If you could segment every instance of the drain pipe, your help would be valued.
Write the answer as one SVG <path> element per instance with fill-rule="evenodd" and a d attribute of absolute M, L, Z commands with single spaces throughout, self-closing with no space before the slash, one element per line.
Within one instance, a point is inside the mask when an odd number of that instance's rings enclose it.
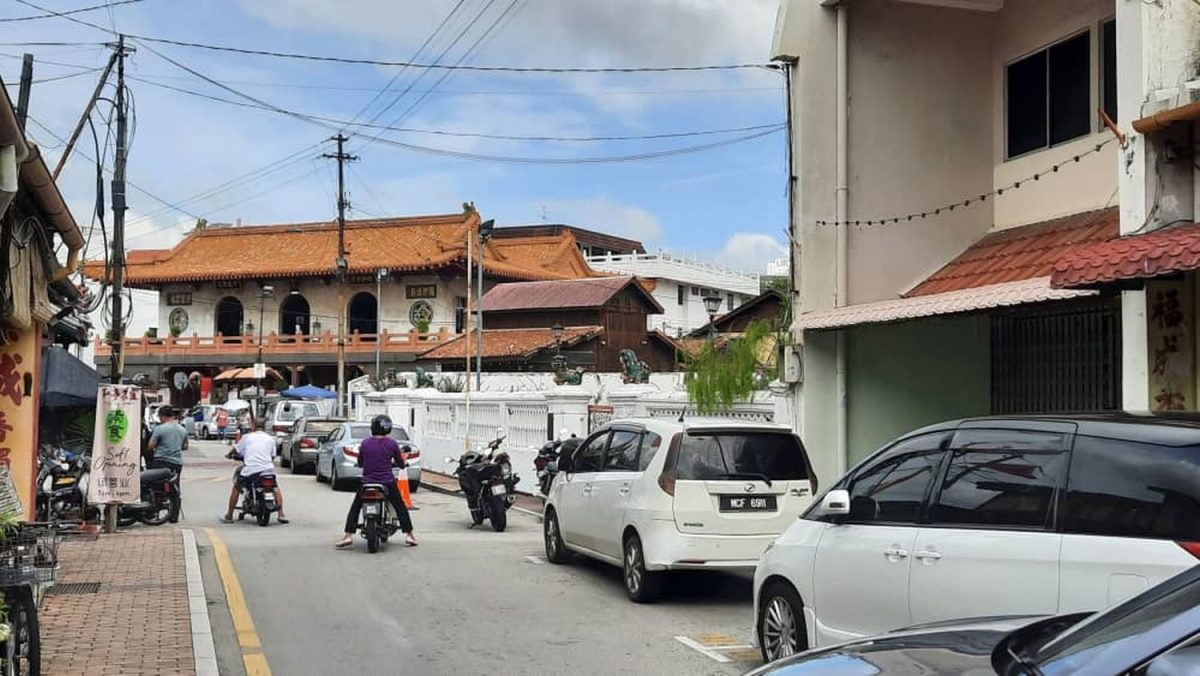
<path fill-rule="evenodd" d="M 848 55 L 849 5 L 843 1 L 836 6 L 837 43 L 836 48 L 836 179 L 835 193 L 836 225 L 836 276 L 835 307 L 847 306 L 848 270 L 848 230 L 842 225 L 848 218 Z M 845 472 L 848 462 L 847 363 L 846 328 L 837 332 L 836 341 L 835 389 L 837 399 L 836 406 L 836 438 L 838 476 Z"/>

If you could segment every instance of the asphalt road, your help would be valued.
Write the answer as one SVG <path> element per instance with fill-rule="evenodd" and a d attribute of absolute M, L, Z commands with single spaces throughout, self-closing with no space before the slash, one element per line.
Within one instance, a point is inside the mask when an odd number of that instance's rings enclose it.
<path fill-rule="evenodd" d="M 372 556 L 360 537 L 351 551 L 333 549 L 353 494 L 333 491 L 310 476 L 278 471 L 291 524 L 259 527 L 250 520 L 231 525 L 217 524 L 227 499 L 232 465 L 219 465 L 226 448 L 217 442 L 193 442 L 184 474 L 184 525 L 214 528 L 227 546 L 273 674 L 333 674 L 376 667 L 383 673 L 446 674 L 741 674 L 755 664 L 745 650 L 696 649 L 705 645 L 728 646 L 748 643 L 752 627 L 751 586 L 748 577 L 713 574 L 682 574 L 669 580 L 667 597 L 656 605 L 635 605 L 624 597 L 619 569 L 583 561 L 562 567 L 545 563 L 539 518 L 510 511 L 508 531 L 495 534 L 487 525 L 471 530 L 465 504 L 460 498 L 421 490 L 413 496 L 420 509 L 412 514 L 420 546 L 411 550 L 396 543 Z"/>

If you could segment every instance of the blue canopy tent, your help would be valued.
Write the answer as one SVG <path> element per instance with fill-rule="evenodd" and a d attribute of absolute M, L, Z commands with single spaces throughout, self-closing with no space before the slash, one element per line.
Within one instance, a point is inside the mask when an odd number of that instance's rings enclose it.
<path fill-rule="evenodd" d="M 48 346 L 43 353 L 41 399 L 41 405 L 48 408 L 95 407 L 97 399 L 100 377 L 96 370 L 75 357 L 60 346 Z"/>
<path fill-rule="evenodd" d="M 329 390 L 311 385 L 306 385 L 285 390 L 280 393 L 282 397 L 293 399 L 332 399 L 337 397 L 337 394 Z"/>

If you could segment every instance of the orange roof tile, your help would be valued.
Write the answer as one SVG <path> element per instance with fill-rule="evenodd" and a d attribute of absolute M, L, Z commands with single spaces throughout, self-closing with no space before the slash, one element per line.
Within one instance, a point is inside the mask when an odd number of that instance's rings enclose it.
<path fill-rule="evenodd" d="M 502 358 L 507 357 L 525 359 L 544 349 L 551 348 L 556 344 L 553 330 L 549 328 L 533 328 L 531 329 L 500 329 L 483 331 L 483 357 L 488 358 Z M 442 360 L 465 359 L 468 354 L 475 356 L 476 334 L 472 333 L 463 335 L 423 353 L 420 357 L 425 360 Z M 561 347 L 568 347 L 598 336 L 604 332 L 603 327 L 597 326 L 565 327 Z"/>
<path fill-rule="evenodd" d="M 1056 288 L 1086 288 L 1125 280 L 1144 279 L 1200 269 L 1200 224 L 1188 224 L 1121 238 L 1075 250 L 1055 263 L 1051 283 Z"/>
<path fill-rule="evenodd" d="M 172 249 L 129 251 L 127 258 L 126 283 L 132 286 L 153 286 L 165 283 L 280 277 L 324 277 L 336 274 L 337 222 L 318 222 L 255 226 L 209 226 L 195 229 Z M 477 230 L 480 220 L 477 212 L 459 214 L 347 221 L 345 235 L 350 273 L 363 274 L 386 268 L 395 272 L 430 270 L 465 264 L 467 233 Z M 514 280 L 550 280 L 594 276 L 569 230 L 558 235 L 494 240 L 485 245 L 484 268 L 491 276 Z M 93 280 L 103 276 L 103 261 L 89 261 L 84 270 Z"/>
<path fill-rule="evenodd" d="M 1054 263 L 1067 253 L 1081 247 L 1109 240 L 1117 236 L 1119 229 L 1119 214 L 1116 208 L 1088 212 L 988 234 L 908 293 L 906 297 L 922 296 L 1019 281 L 1050 275 Z"/>

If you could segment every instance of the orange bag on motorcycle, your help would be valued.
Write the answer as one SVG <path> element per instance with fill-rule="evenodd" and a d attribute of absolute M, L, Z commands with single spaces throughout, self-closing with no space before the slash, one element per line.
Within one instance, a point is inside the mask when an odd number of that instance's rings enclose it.
<path fill-rule="evenodd" d="M 397 487 L 399 490 L 403 501 L 406 507 L 410 509 L 414 508 L 410 493 L 409 482 L 406 474 L 404 477 L 397 479 Z"/>

